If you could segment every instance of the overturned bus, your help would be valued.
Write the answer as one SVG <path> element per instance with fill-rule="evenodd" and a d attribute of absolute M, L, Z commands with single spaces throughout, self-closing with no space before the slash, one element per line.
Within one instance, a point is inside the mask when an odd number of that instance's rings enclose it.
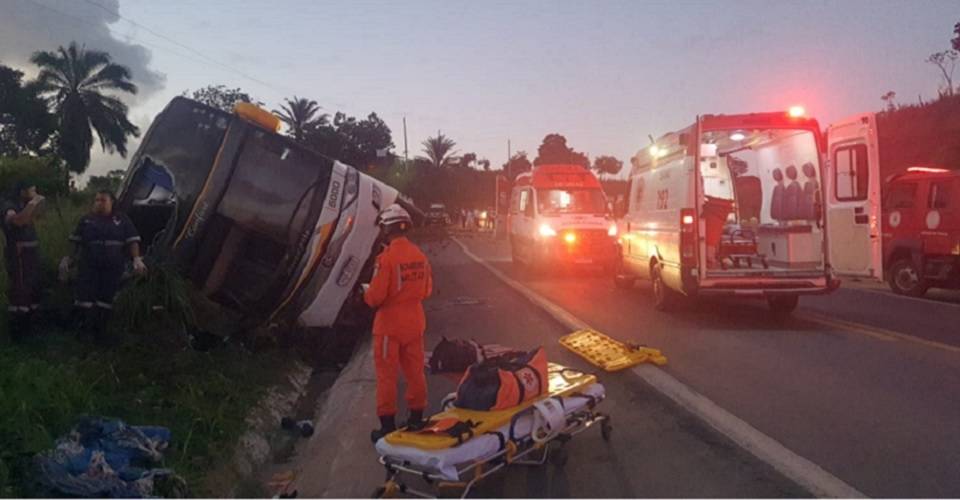
<path fill-rule="evenodd" d="M 205 297 L 243 315 L 249 324 L 325 327 L 335 325 L 354 293 L 360 275 L 368 269 L 379 233 L 376 223 L 378 211 L 394 202 L 406 203 L 394 189 L 346 165 L 315 152 L 276 133 L 277 123 L 271 114 L 249 105 L 230 114 L 178 96 L 156 117 L 129 165 L 118 206 L 128 214 L 140 231 L 148 253 L 171 259 Z"/>

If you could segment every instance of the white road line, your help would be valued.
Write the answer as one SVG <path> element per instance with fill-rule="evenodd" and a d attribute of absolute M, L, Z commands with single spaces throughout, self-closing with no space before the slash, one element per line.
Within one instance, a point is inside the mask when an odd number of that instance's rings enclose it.
<path fill-rule="evenodd" d="M 634 374 L 744 449 L 817 497 L 846 498 L 866 498 L 864 494 L 831 474 L 816 464 L 793 452 L 774 439 L 764 434 L 654 365 L 642 365 L 631 370 Z M 455 237 L 451 237 L 461 248 L 467 256 L 485 268 L 495 276 L 549 314 L 557 321 L 572 331 L 591 327 L 587 323 L 515 280 L 509 277 L 470 251 L 468 247 Z"/>
<path fill-rule="evenodd" d="M 896 294 L 889 290 L 885 289 L 880 289 L 874 288 L 869 285 L 865 285 L 860 282 L 852 282 L 846 286 L 841 285 L 841 289 L 865 292 L 893 297 L 899 299 L 913 301 L 930 305 L 940 305 L 955 308 L 960 308 L 960 304 L 947 300 L 943 300 L 935 298 L 926 297 L 913 297 Z"/>

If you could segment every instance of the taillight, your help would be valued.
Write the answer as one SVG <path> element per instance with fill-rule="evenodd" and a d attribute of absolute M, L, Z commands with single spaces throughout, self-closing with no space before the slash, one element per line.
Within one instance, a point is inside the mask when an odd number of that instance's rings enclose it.
<path fill-rule="evenodd" d="M 681 265 L 696 265 L 696 228 L 695 224 L 696 220 L 695 214 L 692 209 L 682 209 L 680 214 L 681 220 L 681 236 L 680 241 Z"/>

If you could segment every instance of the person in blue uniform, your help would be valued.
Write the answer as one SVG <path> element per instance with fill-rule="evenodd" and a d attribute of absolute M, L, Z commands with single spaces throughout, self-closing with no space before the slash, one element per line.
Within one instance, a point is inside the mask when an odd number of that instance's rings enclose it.
<path fill-rule="evenodd" d="M 39 208 L 45 197 L 38 194 L 34 183 L 22 181 L 15 184 L 12 202 L 3 208 L 4 213 L 2 227 L 5 238 L 4 252 L 7 275 L 8 291 L 8 330 L 12 339 L 17 342 L 32 333 L 34 317 L 39 307 L 40 284 L 39 253 L 39 243 L 34 222 L 39 214 Z"/>
<path fill-rule="evenodd" d="M 138 275 L 146 275 L 147 268 L 142 259 L 139 246 L 140 238 L 132 221 L 124 214 L 115 213 L 113 207 L 116 200 L 110 191 L 99 191 L 95 197 L 92 212 L 82 217 L 69 240 L 75 244 L 74 256 L 79 256 L 78 274 L 75 290 L 75 307 L 80 314 L 83 330 L 87 333 L 92 333 L 99 343 L 107 342 L 107 329 L 112 312 L 114 299 L 119 290 L 127 256 L 132 259 L 134 272 Z M 60 268 L 61 279 L 65 279 L 73 263 L 73 257 L 67 256 L 61 261 Z"/>

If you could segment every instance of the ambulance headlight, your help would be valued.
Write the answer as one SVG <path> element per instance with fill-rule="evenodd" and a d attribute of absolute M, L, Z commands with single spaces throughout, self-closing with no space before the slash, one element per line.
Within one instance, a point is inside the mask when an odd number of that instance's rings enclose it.
<path fill-rule="evenodd" d="M 538 231 L 540 236 L 545 238 L 549 237 L 553 237 L 557 235 L 557 231 L 548 224 L 545 223 L 540 225 Z"/>

